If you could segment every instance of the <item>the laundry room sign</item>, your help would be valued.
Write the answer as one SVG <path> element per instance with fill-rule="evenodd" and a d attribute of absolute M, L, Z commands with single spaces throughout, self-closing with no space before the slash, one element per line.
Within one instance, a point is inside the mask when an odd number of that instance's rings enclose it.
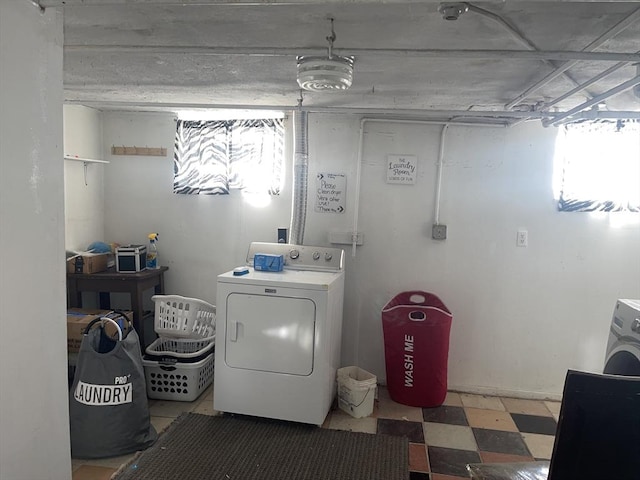
<path fill-rule="evenodd" d="M 416 177 L 417 157 L 412 155 L 387 155 L 387 175 L 386 182 L 392 184 L 405 184 L 412 185 L 416 183 Z"/>
<path fill-rule="evenodd" d="M 345 208 L 346 177 L 345 174 L 335 173 L 325 173 L 324 172 L 316 174 L 316 193 L 315 212 L 322 213 L 345 213 Z"/>

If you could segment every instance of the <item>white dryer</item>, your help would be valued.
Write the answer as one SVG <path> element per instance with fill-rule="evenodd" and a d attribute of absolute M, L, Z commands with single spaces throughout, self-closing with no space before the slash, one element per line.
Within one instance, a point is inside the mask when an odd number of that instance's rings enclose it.
<path fill-rule="evenodd" d="M 626 299 L 621 299 L 616 302 L 611 325 L 606 355 L 604 373 L 619 375 L 640 376 L 640 300 Z"/>
<path fill-rule="evenodd" d="M 280 272 L 257 271 L 250 267 L 248 273 L 241 275 L 231 271 L 218 276 L 217 292 L 216 351 L 214 381 L 214 410 L 320 425 L 324 422 L 336 394 L 336 373 L 340 360 L 344 282 L 344 253 L 342 249 L 253 242 L 249 250 L 246 263 L 252 266 L 255 253 L 285 255 L 284 269 Z"/>

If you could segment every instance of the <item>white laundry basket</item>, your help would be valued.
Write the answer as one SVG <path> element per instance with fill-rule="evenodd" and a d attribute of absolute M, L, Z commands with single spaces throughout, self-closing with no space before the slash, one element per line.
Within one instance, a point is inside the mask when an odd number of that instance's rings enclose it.
<path fill-rule="evenodd" d="M 377 384 L 377 377 L 374 375 L 356 366 L 350 366 L 338 369 L 337 375 L 338 395 L 338 404 L 339 408 L 355 418 L 360 418 L 368 416 L 373 412 L 374 402 Z"/>
<path fill-rule="evenodd" d="M 154 330 L 161 337 L 200 340 L 213 340 L 215 336 L 216 307 L 202 300 L 178 295 L 155 295 L 151 297 L 155 304 Z"/>
<path fill-rule="evenodd" d="M 212 352 L 200 360 L 194 363 L 166 363 L 161 360 L 156 360 L 145 357 L 142 361 L 145 373 L 147 396 L 152 399 L 192 402 L 196 400 L 213 381 L 214 371 L 214 354 Z"/>

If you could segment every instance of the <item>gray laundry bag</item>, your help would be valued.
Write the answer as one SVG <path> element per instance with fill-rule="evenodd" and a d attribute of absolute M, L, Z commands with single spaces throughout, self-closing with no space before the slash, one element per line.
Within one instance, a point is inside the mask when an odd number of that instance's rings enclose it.
<path fill-rule="evenodd" d="M 113 339 L 105 331 L 105 317 L 92 321 L 86 328 L 80 347 L 74 379 L 70 392 L 70 428 L 72 457 L 77 458 L 101 458 L 121 455 L 145 449 L 153 444 L 157 438 L 157 433 L 151 424 L 138 335 L 132 327 L 120 338 Z M 125 316 L 121 315 L 118 323 L 122 324 L 123 319 L 128 322 Z M 99 322 L 98 328 L 92 328 Z"/>

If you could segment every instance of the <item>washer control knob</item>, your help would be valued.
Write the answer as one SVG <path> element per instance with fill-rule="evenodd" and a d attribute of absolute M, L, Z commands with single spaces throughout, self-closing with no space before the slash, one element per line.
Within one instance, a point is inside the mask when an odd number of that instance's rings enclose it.
<path fill-rule="evenodd" d="M 313 260 L 317 260 L 316 261 L 320 258 L 320 253 L 316 251 L 317 252 L 314 252 L 312 256 Z"/>
<path fill-rule="evenodd" d="M 299 257 L 299 251 L 296 249 L 291 249 L 289 253 L 290 258 L 295 260 L 296 259 Z"/>
<path fill-rule="evenodd" d="M 325 254 L 325 259 L 326 261 L 330 261 L 332 258 L 332 254 L 328 252 L 326 253 Z"/>
<path fill-rule="evenodd" d="M 631 328 L 632 331 L 638 333 L 640 333 L 640 318 L 636 318 L 632 323 Z"/>

